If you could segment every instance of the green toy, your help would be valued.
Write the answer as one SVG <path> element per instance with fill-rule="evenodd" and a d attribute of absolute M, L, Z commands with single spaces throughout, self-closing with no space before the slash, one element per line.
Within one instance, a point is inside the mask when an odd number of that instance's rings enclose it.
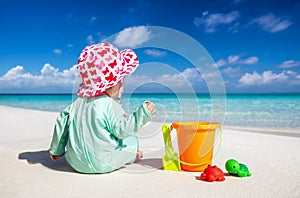
<path fill-rule="evenodd" d="M 178 155 L 173 149 L 171 140 L 170 135 L 171 130 L 168 124 L 164 124 L 162 127 L 162 131 L 164 140 L 165 148 L 165 155 L 163 155 L 162 160 L 162 162 L 164 170 L 179 171 L 181 171 L 180 161 Z"/>
<path fill-rule="evenodd" d="M 233 159 L 231 159 L 227 161 L 225 166 L 227 171 L 228 171 L 229 174 L 238 176 L 239 177 L 246 177 L 251 176 L 251 174 L 246 165 L 242 164 L 241 164 L 237 161 Z"/>

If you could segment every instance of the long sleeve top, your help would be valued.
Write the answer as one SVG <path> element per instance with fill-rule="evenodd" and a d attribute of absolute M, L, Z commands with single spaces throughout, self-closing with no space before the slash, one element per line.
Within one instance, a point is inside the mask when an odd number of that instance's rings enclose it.
<path fill-rule="evenodd" d="M 49 152 L 53 155 L 65 155 L 67 162 L 77 171 L 83 173 L 104 173 L 113 171 L 122 167 L 122 166 L 135 160 L 138 148 L 138 141 L 135 135 L 140 128 L 150 120 L 152 116 L 149 112 L 144 102 L 136 111 L 131 114 L 126 113 L 122 107 L 113 99 L 107 96 L 100 96 L 102 97 L 90 98 L 79 97 L 69 106 L 61 112 L 56 121 L 55 127 Z"/>

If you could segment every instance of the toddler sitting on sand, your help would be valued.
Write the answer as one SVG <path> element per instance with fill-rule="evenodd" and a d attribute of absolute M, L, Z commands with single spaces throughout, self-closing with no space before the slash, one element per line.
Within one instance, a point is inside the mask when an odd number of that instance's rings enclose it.
<path fill-rule="evenodd" d="M 128 115 L 114 98 L 120 99 L 123 89 L 124 77 L 130 74 L 138 67 L 139 63 L 138 59 L 134 51 L 128 49 L 121 51 L 109 43 L 105 42 L 88 46 L 83 50 L 78 60 L 78 68 L 81 78 L 81 83 L 78 90 L 78 97 L 73 103 L 60 113 L 56 121 L 54 132 L 49 152 L 50 158 L 54 161 L 61 156 L 65 155 L 67 162 L 77 171 L 83 173 L 107 173 L 118 169 L 126 164 L 131 163 L 142 158 L 142 153 L 139 149 L 138 139 L 135 135 L 140 128 L 149 121 L 156 112 L 154 104 L 150 102 L 144 102 L 136 111 Z"/>

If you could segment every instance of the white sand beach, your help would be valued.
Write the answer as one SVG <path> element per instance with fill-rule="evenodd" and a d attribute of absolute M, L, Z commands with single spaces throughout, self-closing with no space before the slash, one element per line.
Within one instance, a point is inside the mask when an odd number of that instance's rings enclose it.
<path fill-rule="evenodd" d="M 200 172 L 178 172 L 162 170 L 163 139 L 161 132 L 161 123 L 152 122 L 145 126 L 139 134 L 141 148 L 144 154 L 143 160 L 136 164 L 129 165 L 122 169 L 108 174 L 95 174 L 91 175 L 76 173 L 66 162 L 63 157 L 55 163 L 50 160 L 48 150 L 57 113 L 14 108 L 4 106 L 0 106 L 0 155 L 1 161 L 0 176 L 0 187 L 1 197 L 113 197 L 300 197 L 300 137 L 283 136 L 224 129 L 222 145 L 218 154 L 213 158 L 213 165 L 216 165 L 224 171 L 226 180 L 222 182 L 207 182 L 199 180 Z M 242 178 L 226 175 L 225 163 L 229 158 L 234 158 L 240 162 L 246 164 L 252 173 L 252 177 Z"/>

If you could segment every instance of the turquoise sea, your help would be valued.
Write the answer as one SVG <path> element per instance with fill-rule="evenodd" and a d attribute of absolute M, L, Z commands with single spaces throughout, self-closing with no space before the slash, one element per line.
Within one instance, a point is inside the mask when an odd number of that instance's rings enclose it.
<path fill-rule="evenodd" d="M 287 134 L 291 133 L 300 135 L 300 93 L 296 94 L 228 94 L 225 96 L 212 96 L 208 94 L 199 94 L 195 95 L 189 94 L 136 94 L 125 94 L 122 98 L 121 103 L 125 110 L 129 112 L 134 111 L 144 100 L 150 100 L 156 104 L 157 114 L 153 121 L 165 122 L 188 121 L 216 121 L 221 123 L 224 128 L 231 128 L 241 130 L 247 130 L 263 132 L 285 133 Z M 58 112 L 62 110 L 71 103 L 77 96 L 70 94 L 0 94 L 0 105 L 40 110 L 45 111 L 51 111 Z"/>

